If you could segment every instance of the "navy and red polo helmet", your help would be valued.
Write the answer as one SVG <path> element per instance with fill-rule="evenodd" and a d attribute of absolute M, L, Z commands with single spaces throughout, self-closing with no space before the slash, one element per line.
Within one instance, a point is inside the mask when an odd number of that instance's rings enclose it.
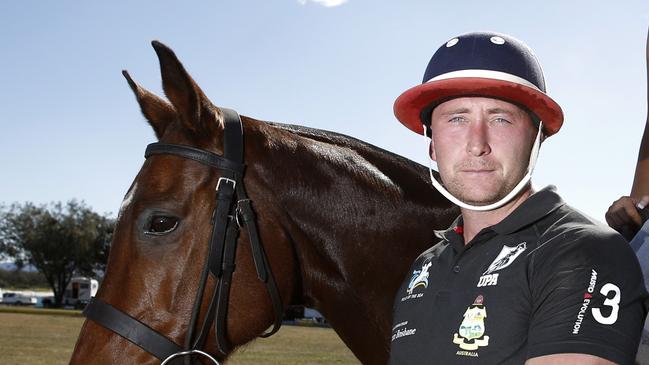
<path fill-rule="evenodd" d="M 430 116 L 434 107 L 450 99 L 465 96 L 483 96 L 495 98 L 514 103 L 527 109 L 543 122 L 543 132 L 547 137 L 559 131 L 563 122 L 563 113 L 561 107 L 547 95 L 543 73 L 539 62 L 531 49 L 521 41 L 505 34 L 490 32 L 472 32 L 455 37 L 441 46 L 432 57 L 425 72 L 422 84 L 406 90 L 396 100 L 394 106 L 394 114 L 400 122 L 413 131 L 420 134 L 424 133 L 423 125 L 430 125 Z"/>

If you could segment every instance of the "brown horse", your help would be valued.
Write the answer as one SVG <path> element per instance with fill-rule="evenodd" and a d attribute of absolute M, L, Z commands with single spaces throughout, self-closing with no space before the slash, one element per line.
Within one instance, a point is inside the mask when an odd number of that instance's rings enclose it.
<path fill-rule="evenodd" d="M 412 261 L 434 241 L 433 230 L 446 227 L 460 211 L 431 189 L 426 168 L 406 159 L 344 135 L 302 127 L 265 122 L 242 116 L 246 170 L 243 181 L 256 212 L 260 238 L 283 305 L 300 304 L 315 308 L 324 315 L 341 338 L 363 364 L 386 364 L 389 351 L 393 298 Z M 189 323 L 210 238 L 212 213 L 217 205 L 214 190 L 221 173 L 217 170 L 193 160 L 159 153 L 146 160 L 127 193 L 120 210 L 105 277 L 97 297 L 179 345 L 186 343 Z M 189 146 L 223 155 L 223 110 L 212 104 L 189 75 L 171 50 L 158 42 L 152 42 L 160 61 L 164 91 L 170 103 L 138 86 L 124 73 L 145 116 L 160 142 Z M 243 231 L 238 239 L 225 332 L 233 349 L 256 338 L 273 323 L 275 314 L 266 288 L 257 278 L 248 233 Z M 122 337 L 90 320 L 83 324 L 70 364 L 157 364 L 159 360 Z M 213 327 L 202 350 L 221 360 L 228 356 L 218 351 Z M 219 281 L 210 274 L 199 317 L 206 316 L 209 296 Z"/>

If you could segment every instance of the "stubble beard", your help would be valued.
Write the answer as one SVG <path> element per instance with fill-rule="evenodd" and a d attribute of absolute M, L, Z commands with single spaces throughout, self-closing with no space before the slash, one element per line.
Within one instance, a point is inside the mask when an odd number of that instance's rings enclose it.
<path fill-rule="evenodd" d="M 475 182 L 469 183 L 462 178 L 461 173 L 455 172 L 449 179 L 448 174 L 441 173 L 441 179 L 444 186 L 451 194 L 463 202 L 472 205 L 479 206 L 488 205 L 497 202 L 506 196 L 521 181 L 525 174 L 526 170 L 522 169 L 510 178 L 500 175 L 489 177 L 489 181 L 483 183 L 479 182 L 477 187 Z"/>

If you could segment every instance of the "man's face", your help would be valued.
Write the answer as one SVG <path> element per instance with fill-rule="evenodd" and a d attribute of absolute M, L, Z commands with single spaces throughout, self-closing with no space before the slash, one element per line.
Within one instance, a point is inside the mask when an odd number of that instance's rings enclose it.
<path fill-rule="evenodd" d="M 461 97 L 442 103 L 432 111 L 431 124 L 433 140 L 430 157 L 437 162 L 442 181 L 447 190 L 462 201 L 474 205 L 486 205 L 500 200 L 516 186 L 526 173 L 532 146 L 536 133 L 528 113 L 516 105 L 500 100 L 483 97 Z"/>

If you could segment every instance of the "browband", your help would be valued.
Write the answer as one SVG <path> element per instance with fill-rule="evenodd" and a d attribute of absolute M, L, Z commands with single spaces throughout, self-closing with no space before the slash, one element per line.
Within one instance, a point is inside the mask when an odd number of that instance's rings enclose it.
<path fill-rule="evenodd" d="M 244 169 L 244 165 L 239 163 L 234 162 L 212 152 L 202 150 L 189 146 L 161 143 L 153 143 L 148 145 L 145 151 L 144 157 L 147 158 L 152 155 L 161 154 L 168 154 L 177 155 L 219 169 L 228 170 L 238 174 L 242 174 Z"/>

